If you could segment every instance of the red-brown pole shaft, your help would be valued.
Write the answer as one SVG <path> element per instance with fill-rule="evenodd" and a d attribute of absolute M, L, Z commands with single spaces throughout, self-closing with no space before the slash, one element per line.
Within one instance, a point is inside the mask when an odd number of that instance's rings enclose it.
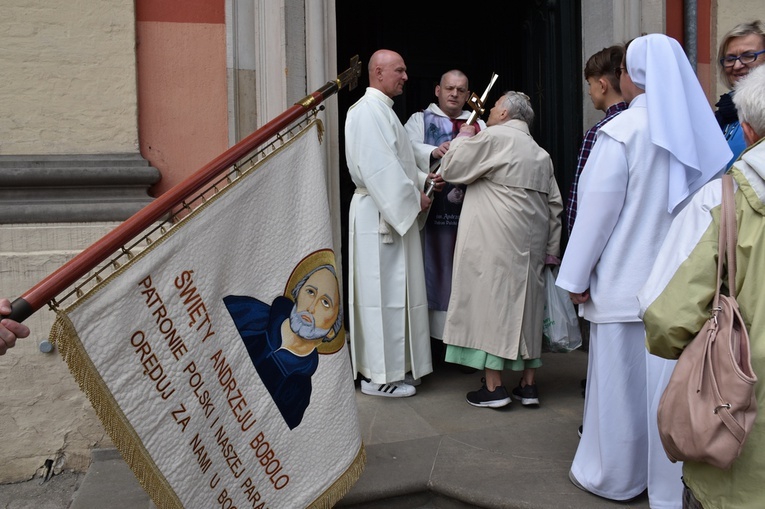
<path fill-rule="evenodd" d="M 331 81 L 261 127 L 143 208 L 102 238 L 87 248 L 37 284 L 12 303 L 12 312 L 8 317 L 21 322 L 33 314 L 91 270 L 109 257 L 184 200 L 249 153 L 257 148 L 327 98 L 339 90 L 338 83 Z"/>

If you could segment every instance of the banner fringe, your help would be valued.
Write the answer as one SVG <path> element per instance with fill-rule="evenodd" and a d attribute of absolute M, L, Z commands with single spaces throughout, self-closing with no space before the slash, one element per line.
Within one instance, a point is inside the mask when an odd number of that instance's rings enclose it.
<path fill-rule="evenodd" d="M 330 509 L 347 494 L 360 477 L 363 472 L 366 462 L 366 454 L 363 442 L 356 457 L 344 474 L 339 477 L 319 498 L 309 505 L 307 509 Z"/>
<path fill-rule="evenodd" d="M 105 430 L 141 485 L 158 509 L 184 509 L 183 504 L 152 459 L 93 364 L 67 312 L 73 311 L 96 294 L 120 274 L 160 245 L 168 238 L 179 231 L 181 227 L 222 195 L 226 189 L 222 189 L 195 208 L 141 252 L 126 263 L 114 268 L 113 272 L 83 293 L 65 309 L 55 306 L 56 318 L 49 334 L 50 341 L 56 346 L 78 385 L 88 398 Z M 337 479 L 315 500 L 306 508 L 313 509 L 330 509 L 348 493 L 363 473 L 366 462 L 366 451 L 362 443 L 355 458 L 343 474 Z M 247 174 L 256 170 L 273 154 L 282 150 L 316 123 L 320 144 L 323 137 L 324 127 L 321 119 L 313 118 L 297 133 L 292 133 L 289 140 L 280 139 L 281 146 L 269 145 L 273 151 L 267 154 L 263 148 L 264 158 L 258 161 L 254 155 L 249 167 L 229 184 L 235 184 Z"/>
<path fill-rule="evenodd" d="M 73 324 L 65 312 L 56 310 L 57 316 L 50 333 L 50 341 L 55 344 L 80 388 L 88 398 L 107 433 L 139 482 L 157 507 L 161 509 L 183 509 L 183 505 L 160 472 L 143 446 L 101 378 L 91 360 L 87 355 Z"/>

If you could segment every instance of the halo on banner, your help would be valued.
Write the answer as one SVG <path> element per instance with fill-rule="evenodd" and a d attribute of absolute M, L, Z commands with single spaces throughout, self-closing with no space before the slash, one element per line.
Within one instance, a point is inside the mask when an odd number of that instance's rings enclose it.
<path fill-rule="evenodd" d="M 335 270 L 335 277 L 337 278 L 337 270 L 334 252 L 330 249 L 321 249 L 307 255 L 295 266 L 286 284 L 283 295 L 293 301 L 292 291 L 295 287 L 309 272 L 318 267 L 324 265 L 331 265 Z M 320 344 L 317 348 L 318 353 L 323 354 L 333 354 L 340 350 L 345 342 L 345 327 L 342 325 L 335 338 L 328 342 Z M 338 279 L 338 291 L 340 288 L 340 282 Z M 339 304 L 342 310 L 342 300 Z"/>

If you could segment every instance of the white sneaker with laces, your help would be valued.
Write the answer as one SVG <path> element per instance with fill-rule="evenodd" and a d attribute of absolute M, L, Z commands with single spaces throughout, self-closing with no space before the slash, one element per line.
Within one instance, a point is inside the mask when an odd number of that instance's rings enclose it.
<path fill-rule="evenodd" d="M 407 384 L 402 381 L 393 382 L 385 384 L 377 384 L 361 379 L 361 392 L 368 395 L 399 398 L 412 396 L 416 394 L 416 388 Z"/>

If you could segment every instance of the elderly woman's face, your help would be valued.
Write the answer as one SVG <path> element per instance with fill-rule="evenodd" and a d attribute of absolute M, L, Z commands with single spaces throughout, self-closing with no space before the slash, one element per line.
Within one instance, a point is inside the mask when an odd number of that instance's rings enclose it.
<path fill-rule="evenodd" d="M 757 34 L 751 34 L 734 38 L 729 41 L 725 52 L 724 59 L 732 60 L 734 58 L 743 55 L 753 54 L 765 50 L 765 38 Z M 723 64 L 723 69 L 732 84 L 736 84 L 739 80 L 747 75 L 751 69 L 765 63 L 765 53 L 756 56 L 754 61 L 745 64 L 738 60 L 733 61 L 731 66 L 730 61 Z"/>

